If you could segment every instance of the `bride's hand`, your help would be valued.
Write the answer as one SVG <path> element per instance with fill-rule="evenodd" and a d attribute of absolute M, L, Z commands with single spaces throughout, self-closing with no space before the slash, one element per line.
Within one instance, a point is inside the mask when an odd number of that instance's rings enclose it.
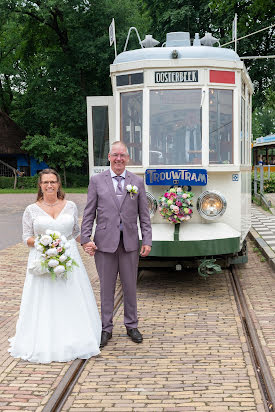
<path fill-rule="evenodd" d="M 35 237 L 31 237 L 27 239 L 27 243 L 28 247 L 34 247 L 35 241 Z"/>
<path fill-rule="evenodd" d="M 91 242 L 88 242 L 82 245 L 83 248 L 85 252 L 89 254 L 90 256 L 94 256 L 95 252 L 97 249 L 97 247 L 93 241 L 89 241 Z"/>

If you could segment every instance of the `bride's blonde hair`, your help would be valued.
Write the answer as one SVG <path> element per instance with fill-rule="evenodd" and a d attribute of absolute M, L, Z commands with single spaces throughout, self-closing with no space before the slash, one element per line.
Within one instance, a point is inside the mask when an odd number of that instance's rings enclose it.
<path fill-rule="evenodd" d="M 62 184 L 60 176 L 57 172 L 57 171 L 53 169 L 47 168 L 48 169 L 43 169 L 40 173 L 39 171 L 38 186 L 37 201 L 43 199 L 43 193 L 41 189 L 41 183 L 43 174 L 44 175 L 50 174 L 54 174 L 56 176 L 59 187 L 57 194 L 58 199 L 64 200 L 63 199 L 65 198 L 65 194 L 62 188 Z"/>

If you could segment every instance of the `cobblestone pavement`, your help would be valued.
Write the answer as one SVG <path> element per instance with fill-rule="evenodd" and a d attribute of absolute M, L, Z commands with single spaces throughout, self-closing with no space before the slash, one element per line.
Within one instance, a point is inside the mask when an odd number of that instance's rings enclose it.
<path fill-rule="evenodd" d="M 264 412 L 263 405 L 228 278 L 226 274 L 214 276 L 207 280 L 182 274 L 154 273 L 146 272 L 138 287 L 140 329 L 144 334 L 144 342 L 140 345 L 134 344 L 125 334 L 122 309 L 117 313 L 113 337 L 99 357 L 90 360 L 63 409 L 67 411 L 174 411 L 253 411 Z M 0 411 L 20 410 L 40 412 L 69 367 L 71 363 L 53 363 L 48 365 L 32 364 L 10 357 L 8 353 L 8 338 L 14 335 L 24 280 L 28 249 L 21 243 L 0 251 L 0 327 Z M 249 262 L 240 268 L 241 280 L 267 359 L 274 376 L 275 347 L 274 330 L 275 326 L 274 309 L 274 282 L 267 262 L 262 262 L 258 251 L 253 251 L 253 242 L 248 240 Z M 80 250 L 81 255 L 91 280 L 99 305 L 99 284 L 93 260 Z"/>

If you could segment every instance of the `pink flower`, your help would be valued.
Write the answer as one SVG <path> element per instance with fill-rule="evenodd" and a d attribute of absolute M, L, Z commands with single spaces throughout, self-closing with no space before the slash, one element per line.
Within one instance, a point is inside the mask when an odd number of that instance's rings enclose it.
<path fill-rule="evenodd" d="M 167 191 L 164 195 L 164 197 L 169 198 L 169 194 L 170 195 Z"/>
<path fill-rule="evenodd" d="M 176 193 L 170 193 L 169 195 L 169 199 L 174 198 L 178 197 L 177 196 Z"/>
<path fill-rule="evenodd" d="M 62 247 L 58 247 L 57 250 L 58 253 L 62 252 Z"/>
<path fill-rule="evenodd" d="M 184 193 L 182 196 L 182 198 L 186 199 L 188 196 L 188 194 Z"/>
<path fill-rule="evenodd" d="M 187 213 L 192 214 L 192 209 L 189 209 L 189 212 Z"/>
<path fill-rule="evenodd" d="M 176 201 L 176 205 L 180 207 L 181 205 L 182 207 L 182 202 L 178 201 Z"/>
<path fill-rule="evenodd" d="M 174 206 L 173 210 L 175 214 L 178 214 L 179 212 L 179 207 L 178 206 Z"/>

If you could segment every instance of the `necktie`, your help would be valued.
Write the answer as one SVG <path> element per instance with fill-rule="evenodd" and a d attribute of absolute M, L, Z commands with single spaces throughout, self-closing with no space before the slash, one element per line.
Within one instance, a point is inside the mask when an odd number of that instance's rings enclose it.
<path fill-rule="evenodd" d="M 116 195 L 118 196 L 119 200 L 120 198 L 123 194 L 122 184 L 121 184 L 123 177 L 121 176 L 115 176 L 114 178 L 118 183 L 116 190 Z"/>
<path fill-rule="evenodd" d="M 121 176 L 114 176 L 114 178 L 118 183 L 116 190 L 116 194 L 120 204 L 121 206 L 122 197 L 123 193 L 122 184 L 121 184 L 123 177 Z M 123 226 L 121 220 L 120 222 L 120 231 L 124 230 L 123 229 Z"/>

